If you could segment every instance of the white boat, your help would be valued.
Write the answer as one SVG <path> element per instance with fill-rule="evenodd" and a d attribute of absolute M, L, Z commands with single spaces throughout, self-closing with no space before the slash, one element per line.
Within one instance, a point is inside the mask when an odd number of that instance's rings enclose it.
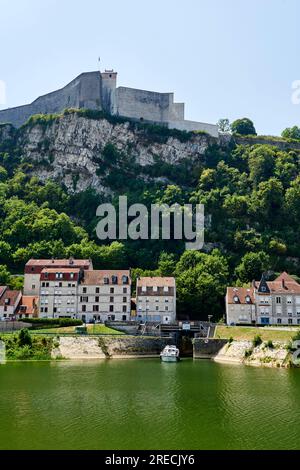
<path fill-rule="evenodd" d="M 160 356 L 162 362 L 178 362 L 180 359 L 180 353 L 179 349 L 175 346 L 171 345 L 167 345 L 161 353 Z"/>

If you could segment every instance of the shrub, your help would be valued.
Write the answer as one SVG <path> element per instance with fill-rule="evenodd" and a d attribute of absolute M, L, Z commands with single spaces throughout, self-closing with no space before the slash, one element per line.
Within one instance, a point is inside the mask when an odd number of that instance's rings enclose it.
<path fill-rule="evenodd" d="M 272 341 L 273 340 L 268 340 L 266 344 L 266 347 L 270 349 L 274 349 L 274 345 Z"/>
<path fill-rule="evenodd" d="M 46 327 L 49 328 L 63 327 L 76 326 L 80 326 L 84 323 L 80 320 L 68 318 L 59 318 L 55 319 L 41 318 L 37 318 L 35 319 L 22 319 L 23 322 L 31 324 L 33 329 L 42 328 Z"/>
<path fill-rule="evenodd" d="M 32 339 L 28 329 L 22 329 L 19 333 L 18 338 L 18 342 L 19 346 L 23 347 L 26 346 L 30 348 L 32 345 Z"/>
<path fill-rule="evenodd" d="M 230 336 L 229 340 L 229 344 L 230 344 L 234 341 L 232 336 L 231 338 Z"/>
<path fill-rule="evenodd" d="M 256 335 L 253 340 L 253 346 L 256 347 L 260 346 L 262 343 L 262 341 L 261 336 L 257 335 Z"/>
<path fill-rule="evenodd" d="M 245 358 L 249 358 L 252 354 L 253 350 L 252 349 L 249 349 L 245 350 L 244 356 Z"/>

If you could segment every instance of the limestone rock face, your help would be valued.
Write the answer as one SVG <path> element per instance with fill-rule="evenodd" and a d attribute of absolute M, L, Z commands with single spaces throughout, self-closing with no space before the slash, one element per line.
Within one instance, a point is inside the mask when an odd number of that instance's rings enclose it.
<path fill-rule="evenodd" d="M 123 156 L 135 164 L 136 172 L 145 179 L 149 177 L 143 173 L 143 168 L 153 165 L 158 161 L 173 165 L 188 161 L 190 164 L 203 161 L 206 148 L 217 140 L 206 134 L 195 134 L 186 139 L 179 140 L 175 137 L 165 137 L 161 139 L 150 135 L 143 129 L 129 122 L 112 123 L 105 119 L 90 119 L 74 113 L 64 115 L 44 124 L 39 122 L 24 126 L 19 130 L 16 145 L 21 149 L 23 160 L 33 165 L 32 173 L 42 180 L 53 179 L 64 184 L 70 192 L 80 192 L 90 187 L 94 188 L 99 192 L 110 193 L 110 187 L 105 182 L 104 177 L 109 171 L 103 157 L 103 151 L 109 143 Z M 9 137 L 9 127 L 0 129 L 0 144 L 4 136 Z"/>

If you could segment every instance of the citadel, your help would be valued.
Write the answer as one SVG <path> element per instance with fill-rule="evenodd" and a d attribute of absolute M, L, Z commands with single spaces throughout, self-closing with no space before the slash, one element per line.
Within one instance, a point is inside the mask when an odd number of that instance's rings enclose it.
<path fill-rule="evenodd" d="M 98 71 L 83 73 L 76 78 L 63 88 L 40 97 L 30 104 L 0 111 L 0 123 L 10 123 L 17 127 L 21 126 L 34 114 L 48 114 L 59 113 L 68 108 L 81 108 L 105 111 L 109 114 L 143 122 L 160 124 L 169 128 L 187 131 L 204 131 L 215 137 L 218 137 L 218 125 L 185 120 L 185 103 L 174 103 L 174 93 L 161 93 L 125 87 L 117 87 L 117 72 L 109 69 L 104 72 Z"/>

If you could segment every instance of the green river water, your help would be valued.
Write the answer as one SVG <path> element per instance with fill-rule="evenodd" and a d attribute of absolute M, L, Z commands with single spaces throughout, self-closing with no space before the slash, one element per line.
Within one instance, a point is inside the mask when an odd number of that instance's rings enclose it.
<path fill-rule="evenodd" d="M 300 370 L 283 370 L 219 364 L 208 361 L 195 361 L 188 359 L 176 364 L 162 364 L 157 360 L 116 360 L 97 362 L 10 363 L 0 366 L 0 449 L 146 449 L 157 450 L 183 449 L 300 449 Z"/>

